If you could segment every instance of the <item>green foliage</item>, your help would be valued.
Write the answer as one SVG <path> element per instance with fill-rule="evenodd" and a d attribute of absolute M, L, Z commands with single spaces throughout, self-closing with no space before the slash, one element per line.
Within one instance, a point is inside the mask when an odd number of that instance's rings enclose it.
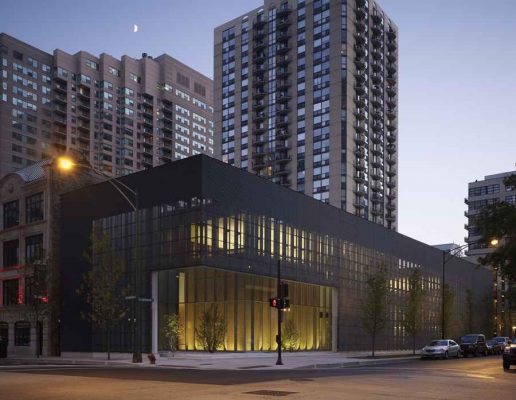
<path fill-rule="evenodd" d="M 486 241 L 487 245 L 493 238 L 499 239 L 499 243 L 493 252 L 480 259 L 481 264 L 492 266 L 498 269 L 500 273 L 512 282 L 516 282 L 516 206 L 512 204 L 502 202 L 484 207 L 479 216 L 475 221 L 476 226 L 478 227 Z M 514 187 L 516 190 L 516 175 L 512 175 L 504 180 L 505 185 Z"/>
<path fill-rule="evenodd" d="M 108 360 L 110 357 L 110 339 L 112 327 L 126 315 L 127 307 L 125 299 L 129 291 L 128 287 L 124 285 L 125 267 L 124 261 L 116 255 L 110 244 L 110 239 L 108 235 L 97 231 L 92 234 L 91 241 L 91 246 L 88 252 L 85 253 L 85 257 L 91 265 L 91 269 L 83 274 L 80 286 L 76 291 L 86 302 L 89 306 L 89 310 L 81 316 L 89 321 L 94 325 L 102 329 L 106 329 Z"/>
<path fill-rule="evenodd" d="M 223 345 L 227 327 L 226 322 L 222 313 L 219 309 L 218 305 L 212 305 L 211 307 L 203 312 L 200 319 L 199 329 L 195 329 L 195 334 L 197 341 L 202 345 L 203 349 L 213 353 Z"/>
<path fill-rule="evenodd" d="M 403 322 L 405 330 L 412 338 L 413 348 L 413 354 L 415 354 L 415 350 L 416 336 L 422 329 L 423 304 L 425 292 L 423 288 L 421 270 L 415 269 L 409 278 L 409 285 L 410 289 L 407 304 L 404 311 L 404 322 Z"/>
<path fill-rule="evenodd" d="M 381 265 L 377 267 L 375 272 L 368 277 L 367 282 L 367 286 L 368 290 L 365 298 L 362 302 L 362 324 L 365 331 L 371 335 L 372 341 L 372 355 L 374 358 L 376 339 L 378 332 L 379 332 L 385 328 L 387 320 L 388 308 L 389 300 L 388 302 L 389 285 L 387 271 L 385 267 Z"/>
<path fill-rule="evenodd" d="M 164 328 L 164 333 L 168 344 L 169 350 L 173 353 L 177 351 L 179 347 L 179 342 L 182 331 L 182 325 L 178 315 L 177 314 L 173 314 L 167 316 Z"/>
<path fill-rule="evenodd" d="M 474 317 L 473 297 L 471 289 L 467 288 L 466 290 L 465 299 L 466 308 L 464 316 L 464 324 L 463 324 L 466 332 L 473 332 L 474 330 L 473 315 Z"/>
<path fill-rule="evenodd" d="M 297 349 L 299 345 L 299 332 L 295 323 L 294 319 L 288 319 L 285 323 L 284 328 L 282 332 L 282 348 L 291 352 Z"/>
<path fill-rule="evenodd" d="M 455 294 L 453 289 L 448 283 L 444 283 L 444 304 L 442 312 L 443 312 L 444 330 L 444 336 L 445 338 L 452 321 L 454 303 L 455 299 Z"/>

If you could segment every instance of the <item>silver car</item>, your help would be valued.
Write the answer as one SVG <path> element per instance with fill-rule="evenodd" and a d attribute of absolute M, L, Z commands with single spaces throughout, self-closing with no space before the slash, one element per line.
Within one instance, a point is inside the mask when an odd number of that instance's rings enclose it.
<path fill-rule="evenodd" d="M 442 340 L 433 340 L 429 345 L 424 347 L 421 352 L 421 358 L 442 358 L 447 359 L 450 357 L 454 357 L 459 358 L 461 353 L 459 345 L 454 341 L 450 339 L 446 339 Z"/>

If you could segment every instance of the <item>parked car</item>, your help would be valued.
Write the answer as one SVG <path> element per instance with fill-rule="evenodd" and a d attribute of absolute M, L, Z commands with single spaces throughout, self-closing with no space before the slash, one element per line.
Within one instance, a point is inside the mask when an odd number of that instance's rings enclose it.
<path fill-rule="evenodd" d="M 450 357 L 454 357 L 459 358 L 461 353 L 459 345 L 454 341 L 450 339 L 443 340 L 433 340 L 429 345 L 424 347 L 421 352 L 421 358 L 442 358 L 447 359 Z"/>
<path fill-rule="evenodd" d="M 503 350 L 507 345 L 509 341 L 510 343 L 510 338 L 508 337 L 493 337 L 493 339 L 497 341 L 501 346 L 503 352 Z"/>
<path fill-rule="evenodd" d="M 482 355 L 487 356 L 487 351 L 485 335 L 481 334 L 468 334 L 461 337 L 460 341 L 460 345 L 461 351 L 464 356 L 465 357 L 471 354 L 474 356 L 478 356 Z"/>
<path fill-rule="evenodd" d="M 494 355 L 498 355 L 502 354 L 504 348 L 501 343 L 500 343 L 494 339 L 491 339 L 486 341 L 486 345 L 488 353 L 489 354 Z"/>
<path fill-rule="evenodd" d="M 509 341 L 509 342 L 505 348 L 503 354 L 503 368 L 506 370 L 510 369 L 511 364 L 512 365 L 516 365 L 516 343 L 514 342 Z"/>

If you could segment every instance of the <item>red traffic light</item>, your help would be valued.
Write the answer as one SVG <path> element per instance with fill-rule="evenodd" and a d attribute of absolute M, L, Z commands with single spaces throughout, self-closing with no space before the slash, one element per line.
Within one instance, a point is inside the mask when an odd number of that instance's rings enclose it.
<path fill-rule="evenodd" d="M 270 301 L 270 306 L 276 308 L 278 307 L 278 302 L 279 304 L 278 300 L 280 299 L 276 298 L 271 298 Z"/>

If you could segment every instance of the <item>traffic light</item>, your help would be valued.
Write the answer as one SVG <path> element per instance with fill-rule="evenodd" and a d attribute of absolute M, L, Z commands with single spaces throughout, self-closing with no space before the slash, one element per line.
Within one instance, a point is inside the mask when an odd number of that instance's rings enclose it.
<path fill-rule="evenodd" d="M 270 306 L 274 308 L 278 308 L 279 299 L 277 298 L 271 298 L 270 301 Z"/>
<path fill-rule="evenodd" d="M 289 299 L 283 298 L 271 298 L 270 301 L 270 306 L 275 308 L 282 309 L 280 310 L 286 309 L 290 307 L 290 304 Z"/>

